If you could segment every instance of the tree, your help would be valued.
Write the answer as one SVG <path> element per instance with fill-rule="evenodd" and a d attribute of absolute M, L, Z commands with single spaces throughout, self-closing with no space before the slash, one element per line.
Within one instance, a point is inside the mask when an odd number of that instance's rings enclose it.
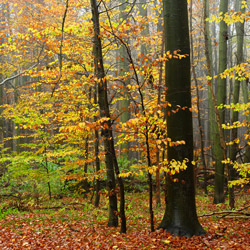
<path fill-rule="evenodd" d="M 122 123 L 123 123 L 127 122 L 130 118 L 129 108 L 130 102 L 127 91 L 126 92 L 126 87 L 130 82 L 130 80 L 128 76 L 129 72 L 129 63 L 126 57 L 126 49 L 121 45 L 119 49 L 120 59 L 119 65 L 120 67 L 121 76 L 124 80 L 123 93 L 123 100 L 120 101 L 120 109 L 122 112 L 120 119 Z M 125 20 L 126 16 L 126 11 L 125 13 L 126 8 L 128 5 L 126 2 L 120 1 L 119 14 L 120 20 L 122 25 L 123 20 Z M 129 150 L 130 144 L 131 143 L 128 142 L 121 144 L 121 156 L 125 158 L 126 160 L 129 156 Z"/>
<path fill-rule="evenodd" d="M 114 171 L 116 172 L 117 178 L 119 183 L 121 200 L 120 203 L 121 230 L 122 234 L 126 232 L 125 204 L 124 189 L 122 178 L 120 176 L 116 155 L 114 145 L 114 140 L 112 131 L 112 127 L 109 107 L 106 75 L 104 69 L 102 48 L 101 39 L 99 19 L 99 14 L 98 5 L 96 0 L 91 0 L 92 17 L 94 29 L 94 53 L 95 74 L 97 78 L 98 84 L 98 102 L 100 110 L 100 115 L 103 120 L 103 128 L 102 132 L 104 143 L 105 156 L 105 160 L 107 172 L 107 183 L 109 194 L 109 219 L 108 226 L 117 226 L 118 224 L 117 197 L 115 191 L 115 178 Z"/>
<path fill-rule="evenodd" d="M 244 22 L 239 22 L 234 25 L 236 25 L 237 45 L 236 60 L 237 64 L 239 64 L 243 62 L 243 53 L 244 31 Z M 230 158 L 232 161 L 236 161 L 236 156 L 239 149 L 237 144 L 235 141 L 237 140 L 238 134 L 238 128 L 233 128 L 231 131 L 231 136 L 230 140 L 235 143 L 232 143 L 234 144 L 230 146 Z M 240 84 L 240 80 L 236 79 L 234 83 L 233 94 L 233 103 L 236 104 L 239 102 Z M 230 189 L 230 193 L 231 193 L 229 201 L 230 207 L 235 208 L 234 189 L 233 185 Z M 239 120 L 239 112 L 234 110 L 232 112 L 232 116 L 231 123 L 233 124 Z M 232 165 L 230 165 L 229 168 L 230 173 L 229 177 L 230 177 L 229 181 L 233 180 L 235 177 L 235 171 Z M 242 3 L 238 0 L 235 3 L 235 9 L 238 13 L 240 10 L 241 4 Z M 243 8 L 241 13 L 245 13 L 245 8 Z M 240 78 L 239 74 L 237 78 Z"/>
<path fill-rule="evenodd" d="M 224 156 L 223 151 L 226 149 L 221 148 L 220 140 L 222 140 L 221 135 L 216 137 L 215 146 L 217 148 L 215 174 L 215 184 L 214 199 L 214 203 L 221 203 L 225 201 L 224 192 L 224 164 L 221 162 L 224 160 Z M 219 74 L 223 73 L 227 67 L 227 43 L 228 37 L 227 24 L 223 19 L 220 23 L 219 40 Z M 226 78 L 219 77 L 218 81 L 217 94 L 217 105 L 226 104 Z M 228 0 L 221 0 L 220 3 L 219 12 L 224 16 L 228 9 Z M 220 108 L 219 113 L 220 122 L 222 125 L 225 121 L 225 110 Z"/>
<path fill-rule="evenodd" d="M 164 229 L 173 234 L 179 236 L 189 236 L 203 234 L 204 232 L 197 218 L 195 201 L 194 172 L 192 163 L 193 157 L 193 134 L 191 104 L 190 73 L 190 51 L 189 36 L 187 2 L 186 0 L 164 0 L 164 15 L 166 40 L 166 51 L 175 54 L 179 49 L 184 58 L 175 58 L 169 59 L 166 63 L 166 84 L 167 90 L 166 99 L 169 104 L 166 112 L 167 120 L 167 130 L 168 136 L 173 141 L 185 140 L 185 144 L 169 147 L 167 151 L 168 161 L 174 160 L 182 162 L 186 159 L 188 159 L 186 170 L 175 174 L 174 176 L 168 175 L 167 180 L 167 202 L 164 217 L 159 227 Z"/>
<path fill-rule="evenodd" d="M 212 78 L 213 74 L 212 61 L 212 50 L 210 32 L 210 28 L 209 21 L 208 23 L 207 19 L 209 16 L 209 0 L 204 0 L 204 7 L 203 11 L 204 11 L 203 15 L 204 31 L 204 39 L 205 53 L 207 70 L 207 74 L 210 79 L 208 86 L 208 110 L 209 130 L 209 134 L 211 149 L 212 156 L 216 156 L 214 155 L 216 154 L 214 145 L 215 139 L 216 133 L 215 135 L 215 130 L 217 125 L 215 121 L 215 108 L 216 101 L 212 99 L 214 98 L 213 92 L 214 94 L 213 88 L 214 86 Z"/>
<path fill-rule="evenodd" d="M 200 98 L 201 100 L 200 96 L 198 82 L 196 71 L 194 63 L 194 59 L 193 40 L 193 35 L 191 31 L 190 37 L 191 55 L 191 61 L 192 65 L 191 67 L 194 81 L 195 85 L 197 102 L 197 115 L 199 131 L 199 135 L 201 152 L 201 157 L 200 155 L 202 166 L 203 164 L 204 172 L 204 188 L 205 194 L 208 194 L 207 189 L 207 169 L 206 165 L 204 147 L 203 132 L 201 115 Z M 192 24 L 193 14 L 193 10 L 192 12 L 193 5 L 193 1 L 191 0 L 190 5 L 190 27 L 192 30 L 193 22 Z"/>

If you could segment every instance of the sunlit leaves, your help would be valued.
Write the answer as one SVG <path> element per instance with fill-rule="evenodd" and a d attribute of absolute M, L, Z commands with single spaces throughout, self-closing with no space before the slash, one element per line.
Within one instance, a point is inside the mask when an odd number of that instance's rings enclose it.
<path fill-rule="evenodd" d="M 250 175 L 250 164 L 248 163 L 243 163 L 233 162 L 232 160 L 228 159 L 227 159 L 222 162 L 225 164 L 231 164 L 236 171 L 237 171 L 241 178 L 240 178 L 236 180 L 230 181 L 229 185 L 231 186 L 234 185 L 238 185 L 242 187 L 245 185 L 249 184 L 250 182 L 249 173 Z"/>
<path fill-rule="evenodd" d="M 219 15 L 212 15 L 211 18 L 207 18 L 207 21 L 213 22 L 217 22 L 218 23 L 222 21 L 222 20 L 226 22 L 227 26 L 228 25 L 239 22 L 242 23 L 249 20 L 249 16 L 250 12 L 244 13 L 240 12 L 236 12 L 232 11 L 231 13 L 226 13 L 223 17 L 223 13 L 219 13 Z M 243 7 L 244 9 L 244 5 L 242 5 Z"/>
<path fill-rule="evenodd" d="M 154 165 L 151 167 L 146 166 L 148 165 L 138 164 L 133 164 L 131 167 L 132 171 L 121 173 L 120 176 L 124 177 L 128 177 L 131 175 L 137 176 L 140 175 L 142 176 L 148 172 L 152 175 L 155 176 L 157 171 L 158 171 L 161 173 L 165 172 L 169 175 L 172 176 L 177 174 L 187 169 L 189 160 L 188 159 L 184 159 L 182 162 L 174 160 L 171 160 L 170 163 L 167 159 L 158 166 Z M 173 180 L 176 182 L 178 182 L 178 178 Z"/>

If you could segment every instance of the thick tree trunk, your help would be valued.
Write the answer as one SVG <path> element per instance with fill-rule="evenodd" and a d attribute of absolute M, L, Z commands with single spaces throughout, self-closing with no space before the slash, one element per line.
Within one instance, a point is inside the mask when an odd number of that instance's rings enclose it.
<path fill-rule="evenodd" d="M 184 140 L 186 144 L 172 147 L 168 147 L 168 161 L 175 160 L 182 162 L 185 158 L 189 160 L 187 169 L 173 176 L 168 175 L 167 186 L 167 203 L 164 217 L 159 227 L 164 229 L 173 234 L 179 236 L 189 236 L 203 234 L 204 232 L 198 220 L 196 211 L 194 181 L 194 171 L 191 162 L 193 159 L 193 138 L 192 115 L 189 108 L 191 108 L 190 70 L 190 59 L 189 30 L 188 25 L 187 0 L 164 0 L 164 11 L 166 42 L 166 50 L 172 53 L 177 50 L 182 54 L 189 55 L 185 58 L 181 59 L 171 59 L 166 62 L 166 80 L 167 94 L 166 99 L 172 106 L 167 108 L 167 132 L 172 141 L 177 141 Z M 180 109 L 176 113 L 177 105 L 185 108 L 184 110 Z M 173 182 L 173 178 L 178 178 L 178 182 Z"/>

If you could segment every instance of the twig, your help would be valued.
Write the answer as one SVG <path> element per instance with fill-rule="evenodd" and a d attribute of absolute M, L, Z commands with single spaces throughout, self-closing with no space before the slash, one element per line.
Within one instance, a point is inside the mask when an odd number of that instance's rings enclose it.
<path fill-rule="evenodd" d="M 250 213 L 242 212 L 244 210 L 248 209 L 250 206 L 250 205 L 247 206 L 237 210 L 228 211 L 224 211 L 214 212 L 207 214 L 199 215 L 199 217 L 206 217 L 216 215 L 223 215 L 219 218 L 223 218 L 231 214 L 238 214 L 246 216 L 250 216 Z"/>
<path fill-rule="evenodd" d="M 75 232 L 81 232 L 79 230 L 72 228 L 71 224 L 70 226 L 69 224 L 69 229 Z"/>
<path fill-rule="evenodd" d="M 68 5 L 69 0 L 67 0 L 66 3 L 66 5 L 62 21 L 61 36 L 60 50 L 59 57 L 59 75 L 58 79 L 54 85 L 54 88 L 52 90 L 51 97 L 53 97 L 55 89 L 56 89 L 56 87 L 60 80 L 62 76 L 62 67 L 63 53 L 62 53 L 64 37 L 64 33 L 65 23 L 67 15 L 68 7 L 69 9 L 69 3 Z"/>

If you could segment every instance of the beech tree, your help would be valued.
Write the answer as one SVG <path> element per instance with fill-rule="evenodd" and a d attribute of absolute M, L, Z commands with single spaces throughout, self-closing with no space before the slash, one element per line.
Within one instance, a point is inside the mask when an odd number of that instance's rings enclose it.
<path fill-rule="evenodd" d="M 104 144 L 105 156 L 105 160 L 107 172 L 107 186 L 109 193 L 109 219 L 108 226 L 117 226 L 118 224 L 117 197 L 115 191 L 115 172 L 119 183 L 121 200 L 120 203 L 121 230 L 122 234 L 126 232 L 125 204 L 124 192 L 124 188 L 122 178 L 118 175 L 120 175 L 116 156 L 114 145 L 114 140 L 112 130 L 107 92 L 107 84 L 106 75 L 104 70 L 102 49 L 99 19 L 99 14 L 98 5 L 96 0 L 91 0 L 92 17 L 94 29 L 94 53 L 95 74 L 97 78 L 98 84 L 98 102 L 100 109 L 100 115 L 103 119 L 103 128 L 102 132 Z"/>
<path fill-rule="evenodd" d="M 234 26 L 236 26 L 237 44 L 236 60 L 237 64 L 239 64 L 243 62 L 243 53 L 244 31 L 244 22 L 239 22 Z M 239 79 L 235 79 L 233 91 L 233 103 L 235 104 L 239 103 L 240 83 Z M 232 161 L 236 161 L 237 150 L 238 151 L 239 151 L 239 147 L 238 147 L 237 143 L 234 142 L 234 144 L 230 146 L 230 158 Z M 233 124 L 239 120 L 239 112 L 233 110 L 232 113 L 231 123 Z M 233 208 L 235 207 L 234 189 L 233 187 L 230 189 L 231 193 L 231 198 L 229 201 L 230 207 Z M 231 131 L 231 141 L 233 141 L 237 140 L 238 136 L 238 128 L 233 128 Z M 230 173 L 230 181 L 234 179 L 235 175 L 235 169 L 234 171 L 232 164 L 229 169 Z M 240 1 L 237 0 L 235 3 L 235 9 L 238 13 L 240 11 L 241 5 Z M 246 12 L 245 11 L 245 8 L 241 9 L 242 13 Z M 240 76 L 237 77 L 240 78 Z"/>
<path fill-rule="evenodd" d="M 163 9 L 161 0 L 150 2 L 143 0 L 124 1 L 70 0 L 57 1 L 41 0 L 23 1 L 0 1 L 1 10 L 0 39 L 0 146 L 1 151 L 0 168 L 2 172 L 2 192 L 8 195 L 13 186 L 18 194 L 33 195 L 34 199 L 59 196 L 69 195 L 73 192 L 80 196 L 88 197 L 90 190 L 79 184 L 87 182 L 95 188 L 95 206 L 106 206 L 109 213 L 108 226 L 118 226 L 119 215 L 121 219 L 121 232 L 126 232 L 125 203 L 124 191 L 144 190 L 148 175 L 150 221 L 151 231 L 154 231 L 154 198 L 159 206 L 161 200 L 160 191 L 161 177 L 167 180 L 166 211 L 160 226 L 173 234 L 189 236 L 204 233 L 196 214 L 194 182 L 200 192 L 203 183 L 208 184 L 209 189 L 205 189 L 210 195 L 214 179 L 214 161 L 217 165 L 215 194 L 221 196 L 215 202 L 222 202 L 224 198 L 224 164 L 237 170 L 236 179 L 231 179 L 228 171 L 228 183 L 249 184 L 248 165 L 240 164 L 239 156 L 249 143 L 249 106 L 247 83 L 250 76 L 248 63 L 243 61 L 249 49 L 244 47 L 244 21 L 249 20 L 249 12 L 243 8 L 247 2 L 239 0 L 237 13 L 231 11 L 223 17 L 214 6 L 215 0 L 194 1 L 174 0 L 165 0 Z M 219 72 L 223 77 L 235 78 L 235 97 L 232 106 L 231 126 L 223 124 L 222 111 L 218 106 L 225 108 L 220 92 L 216 93 L 218 75 L 216 67 L 216 46 L 222 43 L 216 41 L 221 19 L 229 24 L 239 22 L 232 34 L 232 52 L 236 52 L 237 65 L 229 70 L 225 68 Z M 194 83 L 197 91 L 191 100 L 190 60 L 194 62 L 192 66 Z M 245 108 L 237 105 L 241 81 L 244 89 Z M 231 130 L 231 142 L 227 144 L 223 135 L 223 128 Z M 206 98 L 209 99 L 209 134 L 206 124 Z M 244 115 L 248 117 L 241 125 L 248 129 L 236 127 Z M 200 145 L 194 142 L 198 141 L 195 132 L 200 126 Z M 201 165 L 207 165 L 207 178 L 202 173 Z M 162 30 L 162 12 L 165 16 L 165 34 Z M 223 43 L 227 42 L 227 32 L 222 32 Z M 189 37 L 188 22 L 192 28 L 193 38 Z M 229 147 L 231 151 L 230 162 L 225 153 Z M 208 138 L 210 132 L 211 140 L 203 144 L 203 138 Z M 190 6 L 190 23 L 187 14 L 188 2 Z M 107 181 L 106 189 L 101 185 L 101 181 Z M 123 185 L 122 179 L 126 180 L 127 190 Z M 212 149 L 212 158 L 206 151 Z M 212 36 L 208 26 L 214 29 Z M 225 85 L 220 85 L 220 90 L 224 90 Z M 200 122 L 195 122 L 196 114 Z M 156 185 L 154 197 L 154 177 Z M 227 53 L 221 52 L 221 58 Z M 109 201 L 104 204 L 104 197 Z M 8 180 L 7 186 L 4 177 Z"/>
<path fill-rule="evenodd" d="M 164 229 L 173 234 L 179 236 L 189 236 L 203 234 L 204 232 L 197 218 L 195 200 L 194 175 L 192 162 L 193 158 L 193 134 L 191 104 L 190 73 L 190 57 L 189 30 L 188 23 L 187 0 L 164 0 L 164 14 L 166 51 L 175 54 L 178 50 L 185 57 L 181 59 L 173 57 L 166 62 L 166 84 L 167 90 L 166 99 L 169 104 L 166 112 L 168 137 L 173 141 L 185 140 L 185 144 L 168 147 L 167 153 L 168 161 L 174 160 L 182 162 L 188 158 L 187 169 L 178 173 L 173 176 L 168 175 L 167 182 L 167 202 L 164 217 L 159 227 Z"/>
<path fill-rule="evenodd" d="M 222 162 L 225 158 L 223 154 L 223 150 L 226 150 L 221 147 L 220 140 L 224 140 L 224 135 L 220 135 L 215 138 L 216 156 L 215 179 L 214 203 L 221 203 L 225 201 L 224 192 L 224 165 Z M 220 23 L 219 42 L 219 74 L 224 72 L 227 67 L 227 44 L 228 36 L 227 25 L 223 19 Z M 217 94 L 217 105 L 226 104 L 226 78 L 219 77 L 218 81 Z M 228 8 L 228 0 L 221 0 L 219 10 L 223 15 L 227 12 Z M 219 110 L 219 115 L 220 123 L 225 123 L 225 109 Z"/>

